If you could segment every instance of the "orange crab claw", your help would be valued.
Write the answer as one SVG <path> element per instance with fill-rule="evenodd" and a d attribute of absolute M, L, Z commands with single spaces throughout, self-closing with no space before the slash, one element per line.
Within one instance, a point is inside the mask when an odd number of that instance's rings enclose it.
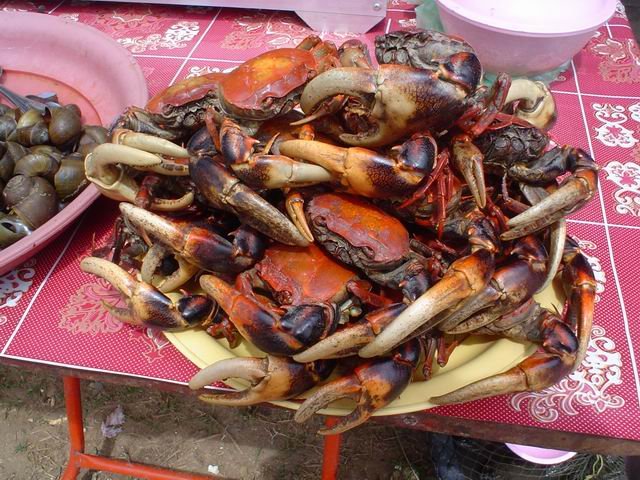
<path fill-rule="evenodd" d="M 205 368 L 196 374 L 189 382 L 189 388 L 197 390 L 217 381 L 222 381 L 232 378 L 241 378 L 251 381 L 251 386 L 245 390 L 230 392 L 207 393 L 199 396 L 199 400 L 216 405 L 245 406 L 265 402 L 290 399 L 303 393 L 328 376 L 333 368 L 335 362 L 325 361 L 304 364 L 296 362 L 288 358 L 269 355 L 265 358 L 236 358 L 221 360 Z"/>
<path fill-rule="evenodd" d="M 200 284 L 207 294 L 217 301 L 221 307 L 227 314 L 242 336 L 264 352 L 274 355 L 290 356 L 297 353 L 330 334 L 335 330 L 339 317 L 333 306 L 326 304 L 304 304 L 289 308 L 282 316 L 275 307 L 271 308 L 267 305 L 248 293 L 241 292 L 217 277 L 210 275 L 205 275 L 200 278 Z"/>
<path fill-rule="evenodd" d="M 174 302 L 154 287 L 144 282 L 139 282 L 119 266 L 104 259 L 93 257 L 87 257 L 81 261 L 80 266 L 84 272 L 93 274 L 104 279 L 114 286 L 122 294 L 127 307 L 118 307 L 103 301 L 103 305 L 114 317 L 123 322 L 136 326 L 153 326 L 165 329 L 180 329 L 185 328 L 205 320 L 212 314 L 214 303 L 209 299 L 201 295 L 195 295 L 188 297 L 184 297 L 177 302 Z"/>
<path fill-rule="evenodd" d="M 318 433 L 324 435 L 338 434 L 362 424 L 377 410 L 387 405 L 397 398 L 405 389 L 411 381 L 412 375 L 420 356 L 419 342 L 415 339 L 406 343 L 397 349 L 392 356 L 367 361 L 355 368 L 353 373 L 328 383 L 322 386 L 304 401 L 293 418 L 298 422 L 302 423 L 334 401 L 345 398 L 354 400 L 357 404 L 355 409 L 348 415 L 343 418 L 334 426 L 321 429 Z"/>
<path fill-rule="evenodd" d="M 234 247 L 232 243 L 209 229 L 196 226 L 186 226 L 152 213 L 146 210 L 127 203 L 121 203 L 119 207 L 124 217 L 134 225 L 173 250 L 189 262 L 205 270 L 223 273 L 230 272 L 239 272 L 251 267 L 255 262 L 256 258 L 234 255 Z"/>
<path fill-rule="evenodd" d="M 304 351 L 293 356 L 297 362 L 308 362 L 321 359 L 340 358 L 356 354 L 358 350 L 368 344 L 392 321 L 408 306 L 403 303 L 396 303 L 371 312 L 360 321 L 348 324 L 328 337 L 320 341 Z"/>
<path fill-rule="evenodd" d="M 361 357 L 369 358 L 381 355 L 390 350 L 412 335 L 416 331 L 435 327 L 438 314 L 446 310 L 459 308 L 471 296 L 481 293 L 493 275 L 495 265 L 492 253 L 485 249 L 480 249 L 468 256 L 457 260 L 453 262 L 441 280 L 419 297 L 371 342 L 358 352 Z"/>

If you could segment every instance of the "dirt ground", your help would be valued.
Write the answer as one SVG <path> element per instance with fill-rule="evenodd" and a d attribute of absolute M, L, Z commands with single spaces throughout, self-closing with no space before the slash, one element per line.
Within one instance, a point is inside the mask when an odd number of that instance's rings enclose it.
<path fill-rule="evenodd" d="M 230 408 L 209 406 L 177 394 L 85 381 L 83 387 L 87 452 L 201 473 L 217 468 L 221 476 L 237 479 L 318 479 L 322 460 L 322 438 L 314 433 L 322 424 L 319 418 L 302 427 L 294 422 L 289 411 L 267 407 Z M 0 365 L 0 480 L 46 480 L 59 478 L 67 457 L 67 424 L 64 407 L 61 380 L 56 376 Z M 345 434 L 341 454 L 340 479 L 387 479 L 400 480 L 434 478 L 427 433 L 369 424 Z M 119 404 L 126 415 L 123 431 L 110 440 L 102 435 L 101 424 Z M 112 474 L 88 472 L 79 477 L 83 480 L 101 480 L 131 478 Z"/>

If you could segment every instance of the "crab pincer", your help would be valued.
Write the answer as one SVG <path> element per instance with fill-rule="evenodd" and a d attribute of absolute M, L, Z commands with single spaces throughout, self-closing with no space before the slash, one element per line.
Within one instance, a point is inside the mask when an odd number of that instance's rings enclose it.
<path fill-rule="evenodd" d="M 290 356 L 299 352 L 334 332 L 340 318 L 335 306 L 327 303 L 313 303 L 296 305 L 285 309 L 285 313 L 281 313 L 283 309 L 268 304 L 267 300 L 259 299 L 253 295 L 250 285 L 239 285 L 242 290 L 235 288 L 219 278 L 212 275 L 203 275 L 200 279 L 200 285 L 210 297 L 216 300 L 243 337 L 261 350 L 271 355 Z"/>
<path fill-rule="evenodd" d="M 526 340 L 539 344 L 541 349 L 512 368 L 507 371 L 475 382 L 447 394 L 429 400 L 440 405 L 466 402 L 497 395 L 525 391 L 538 391 L 550 387 L 575 370 L 582 362 L 586 354 L 592 329 L 596 290 L 596 283 L 590 264 L 575 242 L 568 240 L 563 256 L 562 282 L 568 299 L 567 314 L 564 318 L 539 306 L 536 302 L 532 302 L 523 319 L 512 313 L 506 314 L 497 322 L 478 329 L 476 333 L 482 334 L 506 336 L 518 340 Z"/>
<path fill-rule="evenodd" d="M 192 180 L 207 202 L 215 207 L 235 214 L 240 220 L 273 239 L 287 245 L 307 246 L 310 242 L 303 236 L 295 225 L 279 210 L 251 189 L 245 185 L 218 161 L 212 157 L 205 155 L 201 156 L 192 156 L 190 164 L 190 172 Z"/>
<path fill-rule="evenodd" d="M 176 157 L 188 158 L 189 154 L 185 149 L 165 140 L 144 134 L 122 130 L 117 130 L 114 134 L 114 143 L 106 143 L 99 145 L 85 157 L 85 169 L 87 178 L 107 197 L 117 201 L 135 202 L 142 188 L 138 181 L 130 175 L 125 167 L 171 176 L 185 176 L 189 174 L 187 165 L 175 162 L 162 156 L 169 155 Z M 161 211 L 176 211 L 184 209 L 193 203 L 194 197 L 193 192 L 188 191 L 179 198 L 154 198 L 150 203 L 149 209 Z"/>
<path fill-rule="evenodd" d="M 358 350 L 368 344 L 408 306 L 403 303 L 394 303 L 369 313 L 360 321 L 348 323 L 327 338 L 321 340 L 302 352 L 293 356 L 294 360 L 301 362 L 315 361 L 321 359 L 340 358 L 357 354 Z"/>
<path fill-rule="evenodd" d="M 442 319 L 438 314 L 460 308 L 472 296 L 477 295 L 483 291 L 491 279 L 495 268 L 494 255 L 488 249 L 479 249 L 471 254 L 453 262 L 441 280 L 440 280 L 411 304 L 369 344 L 362 348 L 358 353 L 361 357 L 368 358 L 374 357 L 385 353 L 412 336 L 413 332 L 434 328 Z"/>
<path fill-rule="evenodd" d="M 220 150 L 225 161 L 233 171 L 244 183 L 253 188 L 264 189 L 273 189 L 285 187 L 299 187 L 332 180 L 332 174 L 320 166 L 295 161 L 284 155 L 269 154 L 270 144 L 261 152 L 254 151 L 258 141 L 248 136 L 241 127 L 229 118 L 225 118 L 220 127 Z"/>
<path fill-rule="evenodd" d="M 294 418 L 297 422 L 301 423 L 307 420 L 314 414 L 336 400 L 347 398 L 356 401 L 356 408 L 333 427 L 320 429 L 318 433 L 324 435 L 338 434 L 355 427 L 367 421 L 375 411 L 386 406 L 398 397 L 409 384 L 420 356 L 420 347 L 417 339 L 413 339 L 397 348 L 390 356 L 377 358 L 364 362 L 355 368 L 352 373 L 332 381 L 320 387 L 305 400 L 296 413 Z"/>
<path fill-rule="evenodd" d="M 250 267 L 258 260 L 250 256 L 237 255 L 233 244 L 210 229 L 205 228 L 194 225 L 185 225 L 160 216 L 143 209 L 127 203 L 120 203 L 120 210 L 123 216 L 135 226 L 142 230 L 161 243 L 169 247 L 190 263 L 204 270 L 223 273 L 232 272 L 237 273 Z"/>
<path fill-rule="evenodd" d="M 566 146 L 555 148 L 546 153 L 535 162 L 519 169 L 511 168 L 511 175 L 518 180 L 538 184 L 543 184 L 555 183 L 555 177 L 568 171 L 572 173 L 553 193 L 518 215 L 510 219 L 507 224 L 511 228 L 500 236 L 504 240 L 511 240 L 540 230 L 562 219 L 587 203 L 597 191 L 599 167 L 591 157 L 581 149 Z"/>
<path fill-rule="evenodd" d="M 133 276 L 117 265 L 104 259 L 93 257 L 87 257 L 81 261 L 80 266 L 83 271 L 97 276 L 107 281 L 119 291 L 125 300 L 126 307 L 118 307 L 103 301 L 103 305 L 114 317 L 123 322 L 136 326 L 153 326 L 165 329 L 183 329 L 206 320 L 213 313 L 214 303 L 204 295 L 194 295 L 182 298 L 175 302 L 148 283 L 136 280 Z"/>
<path fill-rule="evenodd" d="M 373 150 L 359 147 L 345 148 L 313 140 L 288 140 L 281 143 L 279 147 L 281 153 L 286 156 L 311 162 L 332 173 L 342 186 L 359 195 L 372 198 L 404 197 L 412 193 L 420 183 L 432 170 L 437 152 L 436 142 L 430 135 L 420 133 L 414 135 L 402 144 L 392 149 L 389 156 L 382 155 Z"/>
<path fill-rule="evenodd" d="M 289 358 L 269 355 L 264 358 L 250 357 L 225 359 L 217 362 L 205 368 L 196 374 L 189 382 L 189 387 L 193 390 L 197 390 L 217 381 L 222 381 L 232 378 L 241 378 L 251 382 L 251 386 L 244 390 L 229 392 L 208 393 L 199 395 L 199 399 L 210 404 L 234 406 L 246 406 L 264 402 L 290 399 L 302 394 L 319 382 L 327 378 L 333 369 L 335 362 L 331 361 L 321 361 L 303 364 L 296 362 Z"/>

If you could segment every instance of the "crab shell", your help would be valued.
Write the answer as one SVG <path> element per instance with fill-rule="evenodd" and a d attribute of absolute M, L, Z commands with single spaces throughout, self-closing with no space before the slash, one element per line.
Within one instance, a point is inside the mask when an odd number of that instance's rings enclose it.
<path fill-rule="evenodd" d="M 258 119 L 266 119 L 278 114 L 287 113 L 294 105 L 293 99 L 288 98 L 293 94 L 297 94 L 299 89 L 317 74 L 318 64 L 315 56 L 309 51 L 297 48 L 283 48 L 264 53 L 247 61 L 228 74 L 220 81 L 219 98 L 225 109 L 237 115 Z"/>
<path fill-rule="evenodd" d="M 148 103 L 146 108 L 151 114 L 171 115 L 176 108 L 196 110 L 208 104 L 220 114 L 227 114 L 248 119 L 263 120 L 285 113 L 293 108 L 294 102 L 291 97 L 297 95 L 302 87 L 317 74 L 318 62 L 311 51 L 295 48 L 283 48 L 264 53 L 247 61 L 229 73 L 212 73 L 184 80 L 170 87 L 154 97 Z"/>
<path fill-rule="evenodd" d="M 256 274 L 270 289 L 275 300 L 281 305 L 299 305 L 305 303 L 314 303 L 331 302 L 340 303 L 347 298 L 346 284 L 351 280 L 357 280 L 357 273 L 343 266 L 335 261 L 315 244 L 305 247 L 293 247 L 280 244 L 276 244 L 267 249 L 265 256 L 255 267 Z"/>
<path fill-rule="evenodd" d="M 410 251 L 410 238 L 408 232 L 401 222 L 377 207 L 358 197 L 346 194 L 336 194 L 330 193 L 316 196 L 309 203 L 306 211 L 309 218 L 312 231 L 319 243 L 335 257 L 348 264 L 368 270 L 376 270 L 381 271 L 393 269 L 403 263 Z"/>
<path fill-rule="evenodd" d="M 213 97 L 216 93 L 220 82 L 227 74 L 214 72 L 208 74 L 186 79 L 171 86 L 157 94 L 149 100 L 145 108 L 149 113 L 163 115 L 170 114 L 173 109 L 191 104 L 195 105 L 202 101 L 206 101 L 208 97 Z"/>

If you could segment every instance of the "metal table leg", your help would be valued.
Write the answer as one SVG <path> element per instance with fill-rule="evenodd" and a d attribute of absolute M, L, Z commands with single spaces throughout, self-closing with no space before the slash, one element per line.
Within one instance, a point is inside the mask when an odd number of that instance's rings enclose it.
<path fill-rule="evenodd" d="M 329 435 L 325 436 L 323 453 L 322 480 L 334 480 L 337 478 L 337 474 L 339 463 L 339 456 L 341 440 L 341 434 L 334 435 Z M 326 417 L 325 424 L 330 427 L 336 424 L 339 420 L 335 417 Z"/>
<path fill-rule="evenodd" d="M 206 475 L 200 475 L 155 467 L 112 458 L 84 453 L 85 445 L 84 440 L 82 408 L 80 385 L 80 380 L 75 377 L 63 376 L 64 392 L 69 431 L 70 449 L 69 461 L 62 475 L 61 480 L 75 480 L 81 469 L 97 470 L 133 476 L 140 478 L 154 480 L 210 480 L 221 479 L 221 477 Z"/>

